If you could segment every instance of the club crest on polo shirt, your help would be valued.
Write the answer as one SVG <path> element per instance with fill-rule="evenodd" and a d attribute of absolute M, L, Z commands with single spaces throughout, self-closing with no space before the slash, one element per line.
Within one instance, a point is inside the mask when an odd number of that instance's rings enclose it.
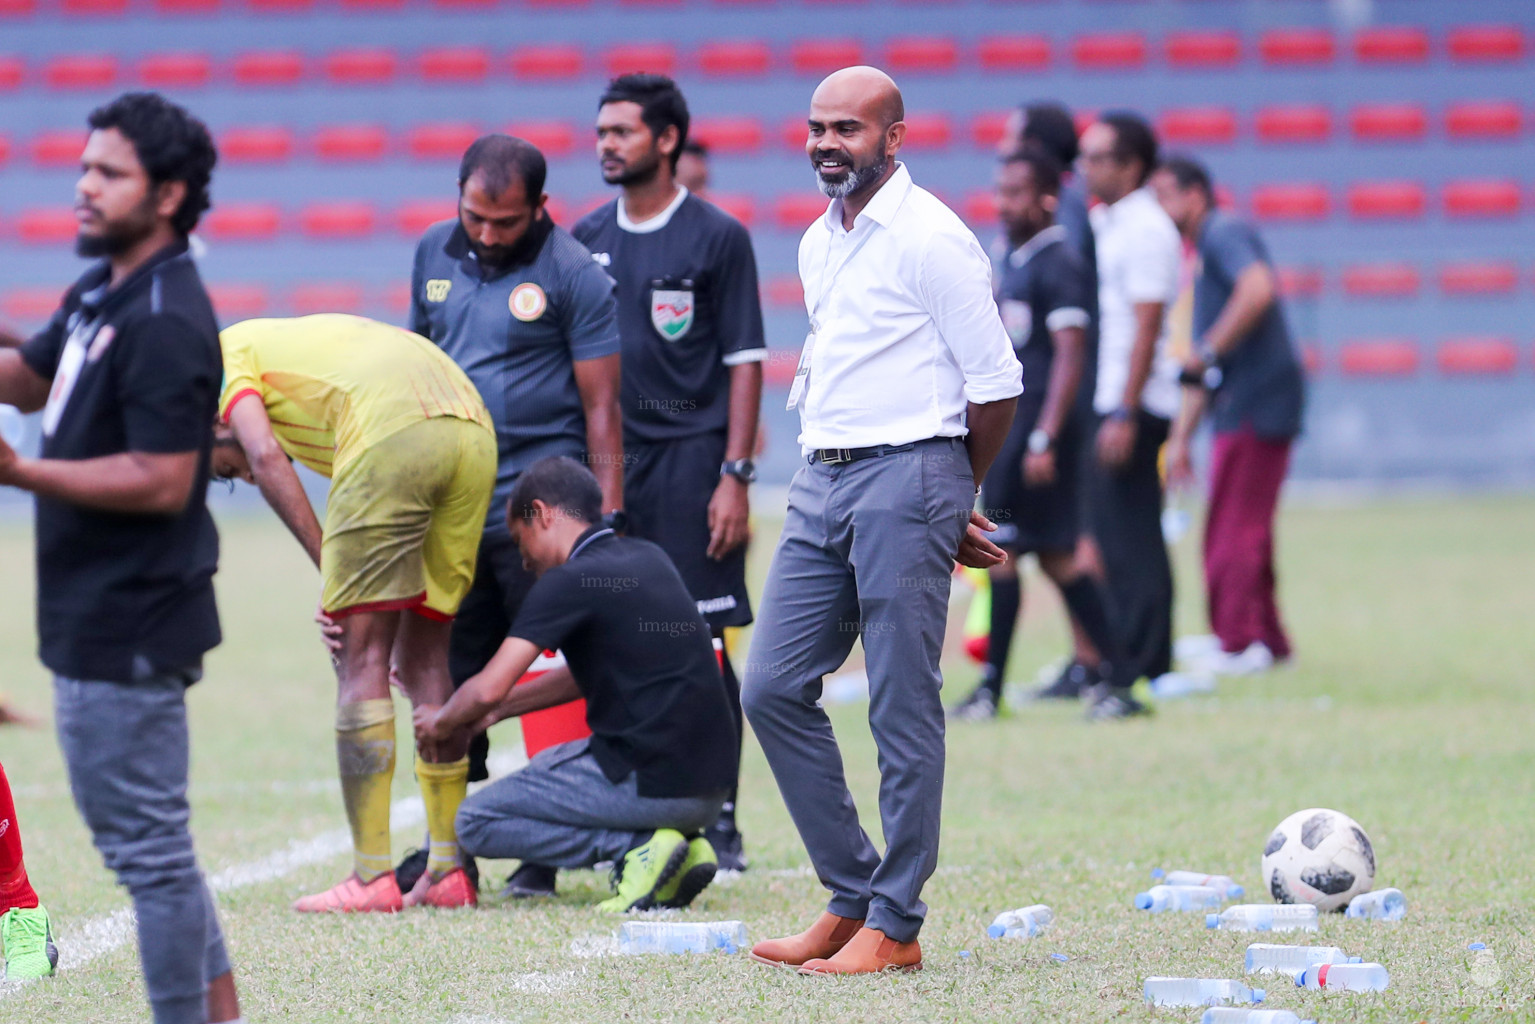
<path fill-rule="evenodd" d="M 999 309 L 1003 325 L 1015 348 L 1021 348 L 1027 344 L 1032 332 L 1032 311 L 1028 303 L 1018 300 L 1006 299 L 999 303 Z"/>
<path fill-rule="evenodd" d="M 445 301 L 452 287 L 452 281 L 448 279 L 431 279 L 425 282 L 425 298 L 427 302 L 438 303 Z"/>
<path fill-rule="evenodd" d="M 670 341 L 679 340 L 687 334 L 694 322 L 695 304 L 694 292 L 690 290 L 674 290 L 654 289 L 651 293 L 650 313 L 652 324 L 663 339 Z"/>
<path fill-rule="evenodd" d="M 540 285 L 530 282 L 525 282 L 512 290 L 509 299 L 509 307 L 512 314 L 522 322 L 531 322 L 539 319 L 547 308 L 547 297 Z"/>

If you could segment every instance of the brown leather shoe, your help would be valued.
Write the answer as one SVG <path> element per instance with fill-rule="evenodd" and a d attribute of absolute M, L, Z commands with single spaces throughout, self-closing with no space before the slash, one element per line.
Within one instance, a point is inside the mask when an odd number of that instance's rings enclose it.
<path fill-rule="evenodd" d="M 797 967 L 812 959 L 831 957 L 844 947 L 862 927 L 864 920 L 841 917 L 824 911 L 819 919 L 807 930 L 797 935 L 757 943 L 750 952 L 751 958 L 764 964 Z"/>
<path fill-rule="evenodd" d="M 860 929 L 852 939 L 830 958 L 808 960 L 800 968 L 799 973 L 807 975 L 833 975 L 878 973 L 886 971 L 910 972 L 923 969 L 919 943 L 915 940 L 903 943 L 890 938 L 880 931 L 866 927 Z"/>

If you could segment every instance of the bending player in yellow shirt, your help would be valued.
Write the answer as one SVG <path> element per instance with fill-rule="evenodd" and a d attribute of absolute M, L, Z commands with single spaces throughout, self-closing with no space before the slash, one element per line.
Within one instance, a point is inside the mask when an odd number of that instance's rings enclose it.
<path fill-rule="evenodd" d="M 443 704 L 452 693 L 448 656 L 451 622 L 470 587 L 496 473 L 497 447 L 489 414 L 469 378 L 431 342 L 402 329 L 355 316 L 324 314 L 299 318 L 244 321 L 221 332 L 225 378 L 213 456 L 214 474 L 253 481 L 322 572 L 321 620 L 339 626 L 337 750 L 343 795 L 354 843 L 355 873 L 334 888 L 296 901 L 296 911 L 394 911 L 409 905 L 474 906 L 477 892 L 459 862 L 454 817 L 467 789 L 467 735 L 418 745 L 416 766 L 430 831 L 428 870 L 403 899 L 390 864 L 390 785 L 395 763 L 395 727 L 388 682 L 392 663 L 412 704 Z M 322 531 L 290 458 L 332 479 Z"/>

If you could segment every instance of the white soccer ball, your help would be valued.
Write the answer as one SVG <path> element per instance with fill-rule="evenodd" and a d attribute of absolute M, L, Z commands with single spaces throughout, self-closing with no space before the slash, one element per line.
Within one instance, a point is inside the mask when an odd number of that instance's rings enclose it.
<path fill-rule="evenodd" d="M 1292 813 L 1273 831 L 1263 850 L 1260 875 L 1277 903 L 1311 903 L 1321 911 L 1342 911 L 1354 896 L 1372 890 L 1376 866 L 1372 843 L 1362 827 L 1347 815 L 1331 809 L 1313 808 Z"/>

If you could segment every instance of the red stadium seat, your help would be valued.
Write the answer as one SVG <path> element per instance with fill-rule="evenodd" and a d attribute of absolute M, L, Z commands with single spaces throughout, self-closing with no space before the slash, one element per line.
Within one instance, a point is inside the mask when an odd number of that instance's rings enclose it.
<path fill-rule="evenodd" d="M 770 349 L 768 358 L 763 362 L 763 380 L 766 387 L 782 390 L 790 389 L 797 367 L 799 352 L 786 349 Z"/>
<path fill-rule="evenodd" d="M 400 281 L 394 281 L 387 285 L 380 295 L 383 306 L 399 319 L 403 319 L 405 314 L 409 311 L 411 303 L 411 287 L 408 282 Z"/>
<path fill-rule="evenodd" d="M 763 285 L 764 298 L 768 305 L 776 307 L 796 307 L 803 309 L 804 299 L 802 283 L 797 274 L 786 274 L 768 278 Z M 56 294 L 53 299 L 56 305 L 58 298 Z"/>
<path fill-rule="evenodd" d="M 406 139 L 406 149 L 413 158 L 426 160 L 444 160 L 459 161 L 469 147 L 482 133 L 473 123 L 432 123 L 415 126 L 408 133 Z"/>
<path fill-rule="evenodd" d="M 991 227 L 997 223 L 997 211 L 994 193 L 989 190 L 973 190 L 964 197 L 960 210 L 963 219 L 974 227 Z"/>
<path fill-rule="evenodd" d="M 1375 339 L 1345 342 L 1340 348 L 1338 365 L 1341 372 L 1350 376 L 1409 376 L 1417 373 L 1419 362 L 1418 346 L 1414 341 L 1403 339 Z"/>
<path fill-rule="evenodd" d="M 457 204 L 451 199 L 425 199 L 403 203 L 395 212 L 394 221 L 399 231 L 409 237 L 418 237 L 434 224 L 457 217 Z"/>
<path fill-rule="evenodd" d="M 1521 190 L 1518 182 L 1502 180 L 1460 180 L 1446 184 L 1443 193 L 1443 201 L 1446 213 L 1453 218 L 1494 218 L 1514 216 L 1520 212 L 1522 201 Z"/>
<path fill-rule="evenodd" d="M 619 6 L 650 8 L 675 8 L 683 5 L 688 0 L 618 0 Z"/>
<path fill-rule="evenodd" d="M 378 85 L 387 83 L 393 80 L 398 70 L 398 59 L 392 50 L 369 48 L 339 50 L 326 55 L 322 63 L 324 74 L 333 83 L 347 85 Z"/>
<path fill-rule="evenodd" d="M 557 224 L 569 223 L 572 219 L 568 217 L 569 210 L 567 204 L 558 197 L 551 196 L 546 202 L 545 209 L 549 217 Z M 601 205 L 601 201 L 590 205 L 589 209 L 594 209 Z M 599 197 L 600 200 L 608 197 Z M 456 209 L 454 215 L 456 216 Z"/>
<path fill-rule="evenodd" d="M 1241 38 L 1236 32 L 1217 30 L 1209 31 L 1196 30 L 1171 32 L 1164 41 L 1164 52 L 1169 65 L 1179 68 L 1215 68 L 1236 66 L 1241 60 Z"/>
<path fill-rule="evenodd" d="M 1519 361 L 1517 343 L 1511 339 L 1500 337 L 1464 337 L 1445 340 L 1436 349 L 1436 364 L 1439 371 L 1447 375 L 1508 375 L 1516 372 Z"/>
<path fill-rule="evenodd" d="M 702 74 L 714 77 L 753 77 L 767 74 L 772 64 L 771 50 L 766 43 L 754 40 L 708 42 L 702 45 L 697 53 L 697 63 Z"/>
<path fill-rule="evenodd" d="M 1463 26 L 1450 30 L 1447 41 L 1447 49 L 1452 60 L 1465 63 L 1502 63 L 1522 61 L 1525 57 L 1527 44 L 1524 32 L 1517 24 Z"/>
<path fill-rule="evenodd" d="M 958 65 L 958 48 L 954 39 L 926 36 L 910 36 L 891 39 L 885 47 L 884 66 L 896 74 L 945 74 L 954 71 Z"/>
<path fill-rule="evenodd" d="M 1237 136 L 1236 115 L 1230 109 L 1218 107 L 1197 107 L 1164 111 L 1158 122 L 1158 131 L 1164 141 L 1181 145 L 1206 145 L 1227 144 L 1233 142 Z"/>
<path fill-rule="evenodd" d="M 77 222 L 73 209 L 67 206 L 25 209 L 14 220 L 14 232 L 24 244 L 53 244 L 72 241 L 76 236 Z"/>
<path fill-rule="evenodd" d="M 269 307 L 269 296 L 267 288 L 260 284 L 240 284 L 223 283 L 207 285 L 207 289 L 214 306 L 215 312 L 223 323 L 227 324 L 264 315 Z"/>
<path fill-rule="evenodd" d="M 1326 219 L 1329 215 L 1331 206 L 1329 194 L 1324 185 L 1313 183 L 1288 183 L 1258 186 L 1252 194 L 1252 205 L 1254 216 L 1263 221 L 1310 221 Z"/>
<path fill-rule="evenodd" d="M 295 51 L 255 51 L 237 55 L 233 65 L 233 76 L 237 84 L 252 86 L 274 86 L 294 84 L 301 80 L 304 75 L 304 61 L 302 55 Z"/>
<path fill-rule="evenodd" d="M 500 0 L 432 0 L 435 6 L 459 10 L 484 10 L 493 9 L 499 4 Z"/>
<path fill-rule="evenodd" d="M 1328 140 L 1332 131 L 1332 115 L 1326 107 L 1315 105 L 1286 105 L 1261 108 L 1255 118 L 1255 133 L 1261 142 L 1276 144 L 1319 143 Z"/>
<path fill-rule="evenodd" d="M 340 7 L 347 12 L 358 11 L 367 11 L 371 12 L 384 11 L 399 11 L 404 5 L 404 0 L 340 0 Z"/>
<path fill-rule="evenodd" d="M 744 226 L 750 228 L 755 220 L 755 204 L 753 195 L 741 193 L 735 194 L 715 192 L 711 190 L 707 197 L 708 201 L 732 216 Z"/>
<path fill-rule="evenodd" d="M 1350 214 L 1357 219 L 1379 220 L 1384 219 L 1415 219 L 1423 216 L 1427 204 L 1425 188 L 1419 183 L 1410 181 L 1390 180 L 1359 182 L 1348 188 L 1347 203 Z"/>
<path fill-rule="evenodd" d="M 29 150 L 33 162 L 45 166 L 63 166 L 78 165 L 87 137 L 87 132 L 70 129 L 40 133 L 31 140 Z"/>
<path fill-rule="evenodd" d="M 863 63 L 862 45 L 854 39 L 801 40 L 791 45 L 790 62 L 793 71 L 799 74 L 824 75 L 844 67 Z"/>
<path fill-rule="evenodd" d="M 526 0 L 527 5 L 536 9 L 552 8 L 582 8 L 588 6 L 592 0 Z"/>
<path fill-rule="evenodd" d="M 250 202 L 220 202 L 208 211 L 201 221 L 201 227 L 211 237 L 219 239 L 242 240 L 264 240 L 276 237 L 281 229 L 281 212 L 275 204 Z"/>
<path fill-rule="evenodd" d="M 349 282 L 313 282 L 296 285 L 288 292 L 287 303 L 292 312 L 297 315 L 331 312 L 356 313 L 361 311 L 363 303 L 363 289 L 360 284 Z"/>
<path fill-rule="evenodd" d="M 1353 49 L 1356 60 L 1362 63 L 1375 64 L 1422 64 L 1429 58 L 1430 44 L 1427 31 L 1421 28 L 1406 26 L 1376 26 L 1363 29 L 1353 37 Z"/>
<path fill-rule="evenodd" d="M 288 128 L 279 126 L 263 127 L 228 128 L 219 138 L 218 149 L 220 160 L 235 163 L 279 163 L 291 158 L 295 149 L 294 137 Z"/>
<path fill-rule="evenodd" d="M 30 16 L 36 12 L 37 4 L 36 0 L 0 0 L 0 19 L 9 17 L 22 18 Z"/>
<path fill-rule="evenodd" d="M 147 56 L 139 62 L 137 72 L 139 80 L 146 86 L 153 89 L 196 88 L 207 85 L 211 77 L 211 60 L 208 55 L 199 53 L 165 53 Z"/>
<path fill-rule="evenodd" d="M 760 121 L 751 117 L 715 117 L 697 119 L 690 128 L 689 135 L 697 138 L 706 144 L 713 153 L 753 153 L 761 148 L 764 135 L 763 127 Z"/>
<path fill-rule="evenodd" d="M 1314 298 L 1320 295 L 1323 289 L 1323 273 L 1320 268 L 1313 266 L 1298 266 L 1288 265 L 1278 267 L 1277 272 L 1281 294 L 1287 297 L 1298 298 Z"/>
<path fill-rule="evenodd" d="M 1072 41 L 1071 50 L 1073 62 L 1080 68 L 1087 70 L 1118 70 L 1139 69 L 1146 64 L 1147 46 L 1145 37 L 1137 32 L 1112 32 L 1081 35 Z"/>
<path fill-rule="evenodd" d="M 313 150 L 321 160 L 329 162 L 354 162 L 378 160 L 384 156 L 388 145 L 388 134 L 382 126 L 364 124 L 345 124 L 322 127 L 313 136 Z"/>
<path fill-rule="evenodd" d="M 978 146 L 993 149 L 1000 144 L 1007 130 L 1010 112 L 988 112 L 975 115 L 971 122 L 970 131 L 972 141 Z"/>
<path fill-rule="evenodd" d="M 54 57 L 45 63 L 43 69 L 43 80 L 49 88 L 63 90 L 100 90 L 110 88 L 116 81 L 119 71 L 117 58 L 110 54 L 79 54 Z"/>
<path fill-rule="evenodd" d="M 491 58 L 488 50 L 478 47 L 440 47 L 422 51 L 416 58 L 417 74 L 427 82 L 478 83 L 487 77 L 491 64 Z"/>
<path fill-rule="evenodd" d="M 1450 104 L 1445 113 L 1445 130 L 1450 137 L 1472 139 L 1509 138 L 1519 136 L 1523 127 L 1523 114 L 1518 103 L 1511 101 L 1486 101 L 1482 102 L 1463 102 Z"/>
<path fill-rule="evenodd" d="M 18 88 L 24 80 L 25 75 L 23 62 L 18 58 L 6 56 L 0 56 L 0 91 L 9 91 Z"/>
<path fill-rule="evenodd" d="M 281 14 L 301 12 L 314 7 L 314 0 L 245 0 L 246 4 L 254 11 L 261 13 Z"/>
<path fill-rule="evenodd" d="M 377 212 L 371 203 L 350 201 L 315 202 L 306 206 L 300 214 L 299 223 L 304 234 L 314 239 L 334 239 L 349 240 L 367 237 L 373 233 L 377 224 Z"/>
<path fill-rule="evenodd" d="M 213 14 L 217 12 L 220 6 L 221 0 L 154 0 L 154 6 L 157 12 L 166 15 L 176 16 Z"/>
<path fill-rule="evenodd" d="M 515 123 L 508 127 L 507 133 L 527 141 L 536 147 L 548 157 L 558 157 L 567 155 L 574 149 L 576 138 L 575 129 L 568 123 L 561 121 L 527 121 Z"/>
<path fill-rule="evenodd" d="M 1048 37 L 1032 35 L 1011 35 L 1007 36 L 995 36 L 982 39 L 977 46 L 977 56 L 982 69 L 990 71 L 1021 72 L 1047 69 L 1051 61 L 1051 45 Z"/>
<path fill-rule="evenodd" d="M 775 223 L 782 229 L 801 233 L 818 217 L 824 213 L 827 207 L 827 200 L 820 196 L 809 193 L 791 193 L 780 197 L 775 201 L 773 215 Z"/>
<path fill-rule="evenodd" d="M 11 152 L 11 143 L 7 136 L 0 134 L 0 165 L 4 165 L 9 159 Z"/>
<path fill-rule="evenodd" d="M 1315 66 L 1329 64 L 1335 59 L 1336 44 L 1332 34 L 1324 29 L 1296 28 L 1292 29 L 1277 29 L 1264 32 L 1259 41 L 1259 52 L 1265 64 L 1280 66 Z"/>
<path fill-rule="evenodd" d="M 676 48 L 667 43 L 638 43 L 612 46 L 604 53 L 604 65 L 608 73 L 615 76 L 638 72 L 649 72 L 666 75 L 674 74 L 677 64 Z"/>
<path fill-rule="evenodd" d="M 1302 366 L 1306 375 L 1313 377 L 1321 373 L 1325 367 L 1324 358 L 1322 353 L 1317 345 L 1309 343 L 1303 343 L 1300 347 L 1300 353 Z"/>
<path fill-rule="evenodd" d="M 787 148 L 800 151 L 805 149 L 808 139 L 808 128 L 806 116 L 802 114 L 788 118 L 783 124 L 780 130 L 780 139 Z"/>
<path fill-rule="evenodd" d="M 950 145 L 953 139 L 954 131 L 952 122 L 946 114 L 938 113 L 909 113 L 905 119 L 906 133 L 904 145 L 915 150 L 943 149 Z"/>
<path fill-rule="evenodd" d="M 584 60 L 581 50 L 575 46 L 553 45 L 543 45 L 520 48 L 511 55 L 511 69 L 514 76 L 525 79 L 546 80 L 561 80 L 577 77 L 584 71 Z"/>
<path fill-rule="evenodd" d="M 1350 129 L 1355 138 L 1364 141 L 1396 141 L 1421 139 L 1426 135 L 1428 119 L 1426 111 L 1420 105 L 1409 103 L 1390 103 L 1386 104 L 1363 104 L 1355 107 L 1350 116 Z"/>
<path fill-rule="evenodd" d="M 58 288 L 50 286 L 39 286 L 13 289 L 5 295 L 0 311 L 5 317 L 25 323 L 39 322 L 47 320 L 59 306 L 63 297 L 62 291 Z"/>
<path fill-rule="evenodd" d="M 1365 297 L 1396 297 L 1417 295 L 1420 287 L 1421 276 L 1417 268 L 1410 264 L 1393 263 L 1389 264 L 1364 264 L 1351 266 L 1344 269 L 1342 277 L 1344 292 L 1350 295 Z"/>
<path fill-rule="evenodd" d="M 1508 294 L 1513 293 L 1518 287 L 1519 275 L 1517 266 L 1510 262 L 1465 262 L 1445 264 L 1440 270 L 1439 281 L 1441 290 L 1448 295 L 1458 296 Z"/>
<path fill-rule="evenodd" d="M 61 6 L 63 13 L 73 16 L 120 16 L 126 13 L 128 8 L 127 0 L 63 0 Z"/>

